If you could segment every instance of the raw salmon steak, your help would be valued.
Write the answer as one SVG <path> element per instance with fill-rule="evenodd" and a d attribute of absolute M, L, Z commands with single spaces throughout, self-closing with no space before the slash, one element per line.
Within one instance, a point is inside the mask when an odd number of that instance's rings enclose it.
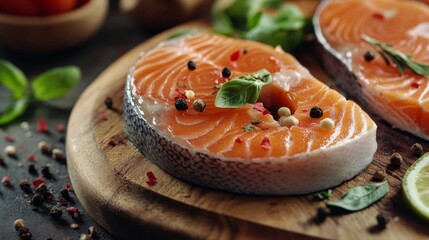
<path fill-rule="evenodd" d="M 382 0 L 373 1 L 351 0 L 329 0 L 320 5 L 314 18 L 314 22 L 317 38 L 320 43 L 321 54 L 325 67 L 336 79 L 339 85 L 354 98 L 358 100 L 365 108 L 386 120 L 393 126 L 429 140 L 429 78 L 419 75 L 409 70 L 405 70 L 401 73 L 392 61 L 388 66 L 382 56 L 375 51 L 370 44 L 363 40 L 363 36 L 368 36 L 377 41 L 389 44 L 393 50 L 410 56 L 413 61 L 424 64 L 429 64 L 429 7 L 425 4 L 414 1 Z M 369 57 L 365 58 L 368 51 L 376 58 Z"/>
<path fill-rule="evenodd" d="M 171 175 L 191 183 L 237 193 L 282 195 L 310 193 L 338 185 L 356 175 L 372 161 L 376 148 L 376 124 L 356 103 L 347 100 L 341 95 L 316 79 L 289 54 L 261 43 L 224 37 L 208 33 L 200 33 L 164 42 L 141 56 L 129 73 L 126 85 L 124 103 L 125 132 L 130 141 L 149 159 Z M 237 108 L 217 108 L 214 103 L 220 85 L 234 78 L 261 70 L 266 69 L 272 77 L 272 82 L 264 87 L 256 104 L 247 103 Z M 290 128 L 279 123 L 275 111 L 280 107 L 288 107 L 297 121 Z M 207 107 L 201 112 L 194 110 L 192 106 L 195 99 L 202 99 Z M 176 99 L 185 99 L 189 109 L 176 108 Z M 311 109 L 316 106 L 324 112 L 318 118 L 310 115 Z M 330 119 L 332 124 L 322 128 L 321 122 Z M 228 68 L 230 74 L 226 74 L 223 68 Z M 192 90 L 195 96 L 185 93 Z"/>

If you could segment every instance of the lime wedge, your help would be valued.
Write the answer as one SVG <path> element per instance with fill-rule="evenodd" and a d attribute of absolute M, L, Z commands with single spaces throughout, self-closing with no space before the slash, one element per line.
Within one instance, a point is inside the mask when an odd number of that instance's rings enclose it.
<path fill-rule="evenodd" d="M 406 172 L 403 179 L 402 184 L 403 193 L 405 197 L 405 199 L 410 205 L 416 213 L 428 221 L 429 221 L 429 152 L 428 152 L 415 161 Z"/>

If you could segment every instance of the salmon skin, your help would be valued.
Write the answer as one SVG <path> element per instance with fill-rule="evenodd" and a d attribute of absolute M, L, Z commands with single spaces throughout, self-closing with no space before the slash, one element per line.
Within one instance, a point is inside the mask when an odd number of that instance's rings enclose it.
<path fill-rule="evenodd" d="M 402 75 L 395 64 L 387 65 L 382 57 L 366 42 L 361 37 L 365 35 L 378 41 L 390 44 L 394 50 L 410 55 L 413 60 L 425 64 L 429 64 L 429 7 L 424 4 L 414 1 L 379 0 L 375 1 L 349 0 L 329 0 L 320 5 L 315 14 L 314 23 L 317 38 L 320 44 L 319 49 L 320 54 L 327 71 L 336 78 L 338 85 L 369 110 L 389 122 L 393 127 L 398 128 L 418 136 L 429 141 L 429 78 L 418 75 L 408 70 L 404 70 Z M 375 55 L 374 59 L 369 58 L 365 60 L 364 56 L 368 51 Z"/>
<path fill-rule="evenodd" d="M 209 33 L 198 33 L 162 43 L 142 55 L 130 71 L 126 84 L 124 102 L 125 133 L 135 147 L 167 173 L 190 183 L 237 193 L 278 195 L 303 194 L 326 189 L 340 184 L 356 175 L 372 161 L 376 148 L 376 124 L 356 103 L 347 100 L 341 95 L 316 79 L 289 54 L 261 43 L 224 37 Z M 272 76 L 272 82 L 263 88 L 256 104 L 245 104 L 237 108 L 217 108 L 214 103 L 219 86 L 233 78 L 255 72 L 265 68 Z M 201 99 L 207 104 L 203 112 L 193 110 L 191 96 L 185 100 L 190 108 L 178 110 L 175 106 L 175 99 L 185 98 L 185 90 L 193 90 L 196 99 Z M 275 112 L 280 107 L 288 107 L 299 123 L 291 127 L 281 126 L 277 120 Z M 315 105 L 324 111 L 320 118 L 310 117 L 310 111 Z M 335 124 L 329 128 L 322 128 L 319 122 L 329 117 Z M 230 75 L 221 74 L 225 67 L 230 70 Z"/>

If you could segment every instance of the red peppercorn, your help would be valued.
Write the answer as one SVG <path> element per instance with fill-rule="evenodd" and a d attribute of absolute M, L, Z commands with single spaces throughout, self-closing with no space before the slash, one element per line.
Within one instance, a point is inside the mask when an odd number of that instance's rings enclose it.
<path fill-rule="evenodd" d="M 270 140 L 266 137 L 264 137 L 261 143 L 261 147 L 264 149 L 268 150 L 272 148 L 271 147 Z"/>
<path fill-rule="evenodd" d="M 35 178 L 32 183 L 35 188 L 37 188 L 37 187 L 45 182 L 43 177 L 38 177 L 40 178 Z"/>
<path fill-rule="evenodd" d="M 154 173 L 150 171 L 146 173 L 148 178 L 151 179 L 155 179 L 156 181 L 156 178 L 154 174 L 152 174 Z"/>
<path fill-rule="evenodd" d="M 384 19 L 384 15 L 382 13 L 376 12 L 372 14 L 372 17 L 376 19 L 383 20 Z"/>
<path fill-rule="evenodd" d="M 116 146 L 117 144 L 114 140 L 110 140 L 108 143 L 109 146 Z"/>
<path fill-rule="evenodd" d="M 236 138 L 235 139 L 235 143 L 242 143 L 242 140 L 238 137 Z"/>
<path fill-rule="evenodd" d="M 71 192 L 72 190 L 72 186 L 70 184 L 66 184 L 65 189 L 66 187 L 67 191 Z"/>
<path fill-rule="evenodd" d="M 5 135 L 4 138 L 5 141 L 10 142 L 14 142 L 14 138 L 10 135 Z"/>
<path fill-rule="evenodd" d="M 5 185 L 10 185 L 11 184 L 11 180 L 10 177 L 6 176 L 4 176 L 1 181 L 2 184 Z"/>
<path fill-rule="evenodd" d="M 36 156 L 33 154 L 32 154 L 28 156 L 27 159 L 29 161 L 36 161 Z"/>
<path fill-rule="evenodd" d="M 61 123 L 56 125 L 56 130 L 60 133 L 64 133 L 65 131 L 65 125 Z"/>
<path fill-rule="evenodd" d="M 157 184 L 157 181 L 156 180 L 151 178 L 152 179 L 150 179 L 147 181 L 146 182 L 149 186 L 153 186 Z"/>
<path fill-rule="evenodd" d="M 232 60 L 233 62 L 238 60 L 240 55 L 240 51 L 239 50 L 235 51 L 235 52 L 231 54 L 230 58 L 231 62 Z"/>
<path fill-rule="evenodd" d="M 100 117 L 100 119 L 104 121 L 108 120 L 108 116 L 105 114 L 101 114 Z"/>
<path fill-rule="evenodd" d="M 415 82 L 413 82 L 412 84 L 411 82 L 411 87 L 415 88 L 419 88 L 420 86 L 420 84 Z"/>
<path fill-rule="evenodd" d="M 48 124 L 46 120 L 44 119 L 40 119 L 38 122 L 37 128 L 38 132 L 46 133 L 48 130 Z"/>

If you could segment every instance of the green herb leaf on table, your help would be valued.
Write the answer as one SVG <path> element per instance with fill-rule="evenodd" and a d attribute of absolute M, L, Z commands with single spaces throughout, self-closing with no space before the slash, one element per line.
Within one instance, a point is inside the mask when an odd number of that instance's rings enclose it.
<path fill-rule="evenodd" d="M 34 99 L 43 101 L 61 97 L 77 84 L 80 80 L 81 76 L 80 69 L 73 66 L 56 68 L 39 75 L 32 83 L 30 90 L 27 78 L 22 71 L 10 62 L 5 60 L 0 59 L 0 83 L 11 91 L 11 102 L 4 110 L 0 112 L 0 125 L 6 124 L 12 121 L 24 113 L 32 100 Z"/>
<path fill-rule="evenodd" d="M 284 50 L 291 50 L 298 46 L 304 39 L 305 34 L 308 33 L 311 25 L 311 20 L 305 17 L 301 10 L 295 5 L 290 3 L 285 5 L 282 4 L 283 1 L 273 0 L 236 0 L 225 8 L 219 7 L 213 11 L 212 21 L 214 26 L 215 31 L 221 34 L 232 36 L 237 36 L 243 38 L 262 42 L 274 46 L 281 45 Z"/>
<path fill-rule="evenodd" d="M 356 211 L 361 210 L 369 206 L 379 200 L 389 192 L 389 185 L 387 181 L 379 183 L 375 183 L 359 186 L 349 189 L 341 199 L 337 201 L 331 201 L 326 203 L 330 207 L 336 207 L 344 209 L 350 211 Z"/>
<path fill-rule="evenodd" d="M 261 91 L 262 87 L 272 82 L 272 76 L 267 70 L 263 69 L 256 72 L 248 74 L 243 76 L 237 77 L 223 84 L 220 88 L 217 94 L 215 101 L 215 106 L 221 108 L 237 108 L 247 103 L 254 104 L 257 100 Z"/>
<path fill-rule="evenodd" d="M 79 81 L 81 77 L 81 73 L 79 68 L 74 66 L 69 66 L 65 67 L 61 67 L 55 68 L 44 73 L 35 78 L 32 83 L 32 89 L 34 93 L 34 97 L 38 100 L 49 100 L 61 97 L 74 87 Z"/>
<path fill-rule="evenodd" d="M 3 60 L 0 59 L 0 83 L 2 84 L 12 92 L 12 97 L 13 99 L 17 99 L 21 97 L 26 93 L 28 85 L 28 81 L 26 77 L 21 70 L 11 63 L 7 61 Z"/>
<path fill-rule="evenodd" d="M 362 35 L 362 39 L 372 46 L 380 55 L 383 58 L 387 65 L 394 63 L 396 67 L 402 76 L 404 69 L 411 71 L 419 75 L 427 77 L 429 76 L 429 65 L 417 62 L 411 59 L 411 56 L 405 54 L 399 51 L 392 49 L 390 44 L 380 42 L 366 35 Z"/>

